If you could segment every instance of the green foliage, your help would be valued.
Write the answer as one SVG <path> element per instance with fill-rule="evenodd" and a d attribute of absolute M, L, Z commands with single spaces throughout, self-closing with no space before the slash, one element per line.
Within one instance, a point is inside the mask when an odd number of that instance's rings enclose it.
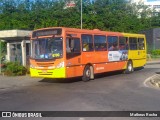
<path fill-rule="evenodd" d="M 76 8 L 70 8 L 64 9 L 65 2 L 70 0 L 0 0 L 0 30 L 11 29 L 25 29 L 32 30 L 45 27 L 60 26 L 80 28 L 81 20 L 80 21 L 81 11 L 81 5 L 80 0 L 76 0 Z M 139 3 L 138 5 L 129 3 L 124 0 L 93 0 L 92 2 L 89 0 L 83 0 L 83 29 L 95 29 L 115 31 L 126 32 L 132 32 L 136 33 L 142 30 L 151 28 L 156 27 L 160 27 L 160 13 L 156 16 L 151 16 L 153 11 L 143 4 Z"/>
<path fill-rule="evenodd" d="M 7 50 L 6 52 L 7 45 L 6 47 L 6 42 L 2 42 L 0 39 L 0 58 L 1 62 L 4 62 L 4 60 Z"/>
<path fill-rule="evenodd" d="M 157 50 L 152 50 L 151 53 L 153 55 L 159 55 L 160 57 L 160 49 L 155 49 Z"/>
<path fill-rule="evenodd" d="M 9 62 L 5 63 L 5 64 L 3 68 L 3 71 L 5 75 L 11 76 L 24 75 L 25 75 L 27 71 L 25 67 L 19 64 L 19 62 Z"/>
<path fill-rule="evenodd" d="M 155 58 L 160 58 L 160 49 L 155 49 L 157 50 L 151 50 L 151 58 L 157 59 Z"/>

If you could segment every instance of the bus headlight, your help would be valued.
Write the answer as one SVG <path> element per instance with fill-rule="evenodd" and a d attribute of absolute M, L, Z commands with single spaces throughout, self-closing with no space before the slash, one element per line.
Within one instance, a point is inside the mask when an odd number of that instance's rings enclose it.
<path fill-rule="evenodd" d="M 31 64 L 30 63 L 30 68 L 35 68 L 35 66 Z"/>
<path fill-rule="evenodd" d="M 55 66 L 49 66 L 48 69 L 55 69 Z"/>
<path fill-rule="evenodd" d="M 60 62 L 56 67 L 56 68 L 60 68 L 64 67 L 64 62 Z"/>

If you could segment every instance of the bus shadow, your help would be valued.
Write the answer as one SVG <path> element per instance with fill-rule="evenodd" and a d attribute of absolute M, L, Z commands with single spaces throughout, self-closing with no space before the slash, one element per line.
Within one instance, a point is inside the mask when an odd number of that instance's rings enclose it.
<path fill-rule="evenodd" d="M 45 78 L 38 82 L 54 83 L 72 83 L 79 82 L 83 82 L 82 79 L 82 77 L 76 77 L 74 78 L 63 78 L 65 79 L 59 78 Z M 109 72 L 105 73 L 95 74 L 95 79 L 109 77 L 110 76 L 119 75 L 117 74 L 122 74 L 123 71 L 115 71 L 113 72 Z"/>
<path fill-rule="evenodd" d="M 45 78 L 38 82 L 42 82 L 53 83 L 72 83 L 80 81 L 82 81 L 81 77 L 78 77 L 74 78 Z"/>
<path fill-rule="evenodd" d="M 137 67 L 139 68 L 134 68 L 134 71 L 139 71 L 144 69 L 144 67 Z"/>
<path fill-rule="evenodd" d="M 82 78 L 83 77 L 77 77 L 73 78 L 45 78 L 38 82 L 54 83 L 73 83 L 82 81 L 83 83 Z M 103 73 L 95 74 L 95 79 L 97 79 L 113 76 L 123 74 L 123 70 L 121 70 L 119 71 L 107 72 Z M 135 68 L 134 71 L 137 72 L 135 71 L 139 71 L 145 68 L 143 67 L 138 67 L 140 68 Z"/>
<path fill-rule="evenodd" d="M 125 74 L 124 71 L 125 70 L 119 70 L 117 71 L 108 72 L 104 73 L 100 73 L 95 75 L 95 79 L 107 77 L 119 75 Z M 133 73 L 136 72 L 140 71 L 144 69 L 144 67 L 137 67 L 139 68 L 134 68 L 134 72 Z M 132 73 L 131 73 L 131 74 L 132 74 Z"/>
<path fill-rule="evenodd" d="M 111 72 L 99 73 L 95 75 L 95 79 L 103 78 L 117 75 L 122 74 L 123 74 L 123 73 L 122 69 L 121 71 L 115 71 Z"/>
<path fill-rule="evenodd" d="M 156 74 L 160 74 L 160 72 L 156 72 Z"/>

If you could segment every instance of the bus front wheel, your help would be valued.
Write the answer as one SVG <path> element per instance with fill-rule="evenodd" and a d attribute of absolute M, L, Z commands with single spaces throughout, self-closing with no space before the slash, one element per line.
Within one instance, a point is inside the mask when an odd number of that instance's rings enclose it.
<path fill-rule="evenodd" d="M 93 73 L 92 72 L 92 66 L 88 65 L 84 68 L 82 80 L 85 82 L 89 81 L 92 77 L 91 77 Z"/>
<path fill-rule="evenodd" d="M 125 69 L 124 73 L 128 74 L 133 72 L 134 68 L 133 70 L 133 65 L 132 61 L 128 61 L 126 71 Z"/>

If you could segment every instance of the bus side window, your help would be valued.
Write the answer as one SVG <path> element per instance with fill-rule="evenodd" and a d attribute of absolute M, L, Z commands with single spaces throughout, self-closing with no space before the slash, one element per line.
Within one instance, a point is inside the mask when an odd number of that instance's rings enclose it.
<path fill-rule="evenodd" d="M 126 45 L 126 50 L 129 50 L 129 42 L 127 36 L 126 38 L 126 42 L 125 47 Z"/>
<path fill-rule="evenodd" d="M 145 48 L 144 42 L 144 38 L 138 38 L 138 46 L 139 50 L 144 50 Z"/>
<path fill-rule="evenodd" d="M 89 51 L 93 51 L 93 44 L 92 35 L 88 35 L 82 34 L 81 39 L 82 37 L 82 51 L 86 51 L 84 52 Z"/>
<path fill-rule="evenodd" d="M 109 36 L 107 37 L 108 45 L 108 50 L 111 51 L 117 51 L 119 49 L 118 46 L 118 37 L 116 36 Z"/>
<path fill-rule="evenodd" d="M 137 42 L 137 38 L 133 37 L 130 37 L 129 40 L 129 44 L 130 50 L 137 50 L 138 45 Z"/>
<path fill-rule="evenodd" d="M 119 37 L 119 49 L 122 50 L 128 50 L 129 48 L 128 42 L 128 38 L 126 37 Z"/>
<path fill-rule="evenodd" d="M 94 41 L 95 51 L 106 51 L 107 49 L 106 36 L 100 35 L 94 35 Z"/>

